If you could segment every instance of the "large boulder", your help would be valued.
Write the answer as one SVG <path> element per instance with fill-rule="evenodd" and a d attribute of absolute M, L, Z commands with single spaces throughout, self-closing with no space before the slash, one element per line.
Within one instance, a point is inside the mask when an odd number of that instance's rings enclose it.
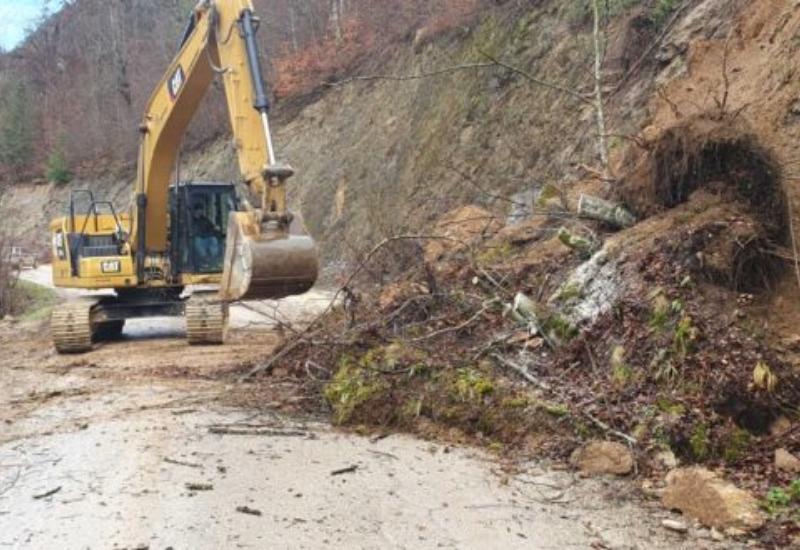
<path fill-rule="evenodd" d="M 667 508 L 676 509 L 708 526 L 723 530 L 736 530 L 751 531 L 761 528 L 767 519 L 760 509 L 758 500 L 751 494 L 722 479 L 715 473 L 700 467 L 689 467 L 672 470 L 666 477 L 667 485 L 662 498 L 662 504 Z"/>
<path fill-rule="evenodd" d="M 628 447 L 619 443 L 606 441 L 594 441 L 575 450 L 570 459 L 570 463 L 582 473 L 590 476 L 603 474 L 626 475 L 632 472 L 634 464 L 634 458 Z"/>

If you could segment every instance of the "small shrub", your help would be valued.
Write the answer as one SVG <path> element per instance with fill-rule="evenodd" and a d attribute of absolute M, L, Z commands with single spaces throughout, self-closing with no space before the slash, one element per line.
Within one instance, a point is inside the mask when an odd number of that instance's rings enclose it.
<path fill-rule="evenodd" d="M 698 334 L 697 330 L 694 326 L 691 317 L 685 316 L 678 322 L 674 332 L 674 350 L 677 356 L 682 360 L 692 351 Z"/>
<path fill-rule="evenodd" d="M 654 26 L 659 27 L 663 26 L 667 20 L 677 7 L 678 3 L 678 0 L 658 0 L 651 14 L 650 18 Z"/>
<path fill-rule="evenodd" d="M 479 401 L 488 395 L 494 392 L 495 388 L 494 383 L 490 378 L 472 369 L 460 369 L 455 385 L 457 393 L 461 400 L 466 401 Z"/>
<path fill-rule="evenodd" d="M 60 147 L 57 147 L 51 151 L 47 161 L 46 177 L 49 181 L 58 185 L 65 185 L 72 181 L 73 175 L 69 169 L 65 154 Z"/>
<path fill-rule="evenodd" d="M 703 422 L 695 426 L 689 441 L 693 458 L 699 461 L 702 461 L 710 457 L 711 450 L 708 427 Z"/>

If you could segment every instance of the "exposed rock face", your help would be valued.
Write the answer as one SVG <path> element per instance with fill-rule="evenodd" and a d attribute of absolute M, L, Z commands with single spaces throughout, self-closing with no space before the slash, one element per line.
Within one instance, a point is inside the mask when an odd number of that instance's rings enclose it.
<path fill-rule="evenodd" d="M 618 261 L 611 258 L 607 250 L 603 249 L 577 268 L 549 300 L 550 305 L 558 308 L 560 313 L 574 325 L 595 321 L 599 316 L 613 308 L 622 292 L 622 284 Z"/>
<path fill-rule="evenodd" d="M 785 449 L 782 448 L 775 451 L 775 465 L 777 469 L 794 473 L 800 473 L 800 459 Z"/>
<path fill-rule="evenodd" d="M 764 525 L 766 518 L 759 508 L 758 501 L 749 493 L 718 477 L 715 473 L 700 467 L 675 469 L 667 475 L 667 486 L 662 499 L 662 504 L 671 509 L 676 509 L 708 526 L 723 530 L 728 529 L 750 531 L 758 529 Z"/>
<path fill-rule="evenodd" d="M 627 475 L 633 470 L 634 460 L 631 452 L 626 446 L 616 442 L 600 441 L 595 441 L 575 450 L 570 459 L 571 464 L 586 475 L 600 475 L 604 474 Z"/>

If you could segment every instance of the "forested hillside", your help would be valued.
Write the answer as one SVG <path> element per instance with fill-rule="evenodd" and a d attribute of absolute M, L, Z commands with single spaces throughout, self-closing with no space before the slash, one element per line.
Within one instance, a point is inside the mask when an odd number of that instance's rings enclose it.
<path fill-rule="evenodd" d="M 43 18 L 37 31 L 15 50 L 0 56 L 0 178 L 10 182 L 46 176 L 48 170 L 52 179 L 62 179 L 65 171 L 96 172 L 135 158 L 136 130 L 145 103 L 175 52 L 196 0 L 72 0 L 57 14 Z M 262 20 L 260 38 L 272 71 L 271 84 L 278 99 L 306 93 L 366 55 L 371 54 L 423 26 L 445 29 L 477 13 L 479 0 L 387 0 L 376 3 L 369 0 L 256 0 L 255 7 Z M 219 135 L 227 128 L 221 101 L 208 101 L 193 126 L 186 145 L 190 147 Z"/>

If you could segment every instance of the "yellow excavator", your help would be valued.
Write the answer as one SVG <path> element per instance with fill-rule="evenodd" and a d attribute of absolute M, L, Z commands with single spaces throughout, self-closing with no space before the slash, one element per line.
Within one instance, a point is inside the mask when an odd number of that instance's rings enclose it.
<path fill-rule="evenodd" d="M 120 336 L 127 318 L 185 316 L 189 344 L 220 344 L 225 341 L 230 303 L 245 299 L 277 299 L 306 292 L 315 284 L 318 272 L 318 256 L 314 241 L 307 234 L 300 218 L 287 211 L 286 186 L 293 169 L 276 161 L 268 114 L 270 108 L 256 36 L 259 24 L 250 0 L 201 0 L 193 10 L 178 53 L 149 101 L 139 130 L 141 139 L 132 212 L 118 213 L 111 202 L 97 200 L 89 189 L 71 192 L 67 215 L 51 222 L 53 279 L 56 287 L 110 292 L 67 302 L 56 308 L 51 319 L 51 334 L 59 353 L 81 353 L 91 350 L 95 341 Z M 241 177 L 255 202 L 239 197 L 235 183 L 173 182 L 182 139 L 206 92 L 218 75 L 222 79 Z M 188 286 L 207 289 L 186 295 Z"/>

